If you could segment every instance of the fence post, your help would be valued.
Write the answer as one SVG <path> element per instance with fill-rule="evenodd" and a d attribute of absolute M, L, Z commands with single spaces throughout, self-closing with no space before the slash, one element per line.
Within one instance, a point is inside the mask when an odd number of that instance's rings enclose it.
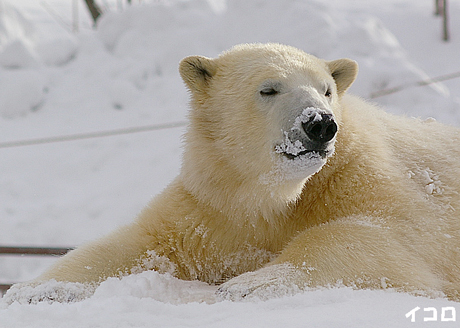
<path fill-rule="evenodd" d="M 445 41 L 449 41 L 450 37 L 449 33 L 448 20 L 447 0 L 442 0 L 443 5 L 442 3 L 443 9 L 442 7 L 443 26 L 443 40 Z"/>
<path fill-rule="evenodd" d="M 442 23 L 443 35 L 443 40 L 445 41 L 449 41 L 450 37 L 449 27 L 448 20 L 449 19 L 448 14 L 448 6 L 447 1 L 449 0 L 435 0 L 435 15 L 437 16 L 441 16 L 443 21 Z"/>

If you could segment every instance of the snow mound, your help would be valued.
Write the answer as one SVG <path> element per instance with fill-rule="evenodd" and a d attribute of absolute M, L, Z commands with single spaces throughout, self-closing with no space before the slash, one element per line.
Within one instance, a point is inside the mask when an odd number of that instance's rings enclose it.
<path fill-rule="evenodd" d="M 340 288 L 320 289 L 263 301 L 256 299 L 241 302 L 219 301 L 214 299 L 214 293 L 217 287 L 202 285 L 196 282 L 187 282 L 153 272 L 147 272 L 120 279 L 110 279 L 102 284 L 93 296 L 80 302 L 72 303 L 51 303 L 44 302 L 34 305 L 23 305 L 17 302 L 9 305 L 0 299 L 0 327 L 54 328 L 111 327 L 213 327 L 225 328 L 230 327 L 306 327 L 326 327 L 330 328 L 359 327 L 387 328 L 424 327 L 427 323 L 423 321 L 424 315 L 431 314 L 423 312 L 423 308 L 436 308 L 440 314 L 443 308 L 458 308 L 457 303 L 444 300 L 426 299 L 389 291 L 354 290 L 350 288 Z M 415 313 L 415 322 L 405 315 L 416 307 L 422 309 Z M 442 322 L 442 327 L 455 327 L 455 322 Z"/>
<path fill-rule="evenodd" d="M 64 30 L 43 10 L 37 10 L 38 20 L 20 9 L 25 2 L 40 6 L 37 0 L 2 0 L 0 4 L 0 140 L 7 141 L 114 129 L 185 120 L 187 104 L 187 94 L 177 71 L 178 61 L 189 55 L 215 56 L 237 43 L 252 42 L 278 42 L 288 44 L 329 60 L 348 57 L 358 61 L 361 70 L 351 92 L 367 98 L 377 91 L 415 82 L 427 76 L 413 61 L 401 44 L 376 15 L 386 10 L 387 21 L 394 22 L 395 16 L 402 31 L 412 30 L 408 17 L 426 29 L 405 35 L 426 52 L 423 57 L 433 56 L 427 44 L 444 54 L 427 65 L 453 67 L 459 57 L 454 34 L 451 47 L 440 46 L 429 32 L 431 21 L 418 13 L 432 10 L 424 2 L 405 0 L 328 1 L 310 0 L 263 1 L 253 0 L 192 0 L 147 1 L 128 7 L 124 13 L 104 13 L 96 31 L 85 31 L 73 36 Z M 172 129 L 123 136 L 28 147 L 1 149 L 0 174 L 0 239 L 4 244 L 74 246 L 96 238 L 132 220 L 152 195 L 159 193 L 178 173 L 180 168 L 180 136 L 183 130 Z M 93 296 L 80 302 L 64 304 L 43 302 L 35 305 L 0 302 L 0 327 L 158 327 L 185 326 L 208 327 L 367 327 L 426 327 L 432 324 L 423 321 L 424 308 L 435 307 L 439 313 L 447 306 L 459 308 L 457 303 L 383 291 L 355 291 L 345 287 L 303 292 L 296 295 L 262 302 L 219 302 L 213 297 L 217 287 L 195 282 L 187 282 L 153 272 L 146 272 L 121 279 L 109 279 L 98 288 Z M 460 125 L 459 105 L 449 95 L 443 84 L 416 88 L 374 99 L 392 112 L 436 119 L 452 125 Z M 5 283 L 36 278 L 54 259 L 1 257 L 0 276 Z M 414 324 L 404 315 L 416 307 L 420 307 Z M 86 290 L 70 284 L 65 288 L 76 293 Z M 65 4 L 71 6 L 68 0 L 48 0 Z M 441 327 L 450 327 L 452 323 L 438 322 Z M 458 5 L 453 1 L 450 8 L 458 10 Z"/>
<path fill-rule="evenodd" d="M 224 10 L 217 12 L 204 0 L 196 1 L 172 1 L 165 3 L 160 2 L 145 6 L 133 7 L 123 14 L 112 13 L 101 19 L 98 34 L 107 49 L 116 56 L 141 60 L 150 60 L 157 75 L 176 74 L 177 64 L 184 56 L 198 54 L 212 57 L 236 44 L 256 42 L 275 42 L 284 43 L 300 48 L 321 58 L 332 59 L 347 57 L 357 60 L 360 66 L 360 74 L 351 92 L 368 98 L 378 91 L 429 78 L 426 74 L 414 65 L 394 35 L 374 16 L 366 14 L 340 10 L 333 5 L 316 0 L 310 1 L 294 0 L 282 1 L 268 1 L 261 5 L 256 1 L 235 0 L 228 2 Z M 401 94 L 390 95 L 376 100 L 395 112 L 403 112 L 409 115 L 425 117 L 431 115 L 433 106 L 440 109 L 436 118 L 447 123 L 453 123 L 448 117 L 452 110 L 459 109 L 460 105 L 451 98 L 446 88 L 439 83 L 422 88 L 412 88 Z"/>
<path fill-rule="evenodd" d="M 205 302 L 210 304 L 216 302 L 215 292 L 217 287 L 198 281 L 184 281 L 176 278 L 167 273 L 163 274 L 153 271 L 147 271 L 124 277 L 121 279 L 115 278 L 111 278 L 105 281 L 97 288 L 93 298 L 96 300 L 114 297 L 119 298 L 127 298 L 131 297 L 140 298 L 147 298 L 162 302 L 174 304 L 182 304 L 194 302 Z"/>
<path fill-rule="evenodd" d="M 7 70 L 0 73 L 2 77 L 0 80 L 0 116 L 4 118 L 11 119 L 20 116 L 24 116 L 30 112 L 38 110 L 44 100 L 46 84 L 43 77 L 39 71 L 22 69 L 24 70 Z"/>
<path fill-rule="evenodd" d="M 5 68 L 10 68 L 14 69 L 23 68 L 28 68 L 33 67 L 39 65 L 35 57 L 31 51 L 27 47 L 24 43 L 19 40 L 15 40 L 5 45 L 0 56 L 0 65 Z"/>
<path fill-rule="evenodd" d="M 296 0 L 259 2 L 240 0 L 229 1 L 183 0 L 173 0 L 148 3 L 128 7 L 125 12 L 108 12 L 101 17 L 97 31 L 74 36 L 57 32 L 55 38 L 44 37 L 46 30 L 28 20 L 10 3 L 4 5 L 5 9 L 0 15 L 0 66 L 6 69 L 34 68 L 55 82 L 54 88 L 61 96 L 60 84 L 74 88 L 74 97 L 65 101 L 87 102 L 87 98 L 94 98 L 95 85 L 103 97 L 104 103 L 91 106 L 120 110 L 135 106 L 142 107 L 156 105 L 175 107 L 178 101 L 186 102 L 185 97 L 176 98 L 171 91 L 183 89 L 177 71 L 178 62 L 185 56 L 196 54 L 212 57 L 238 43 L 263 42 L 277 42 L 292 45 L 322 58 L 330 60 L 345 57 L 357 60 L 360 66 L 360 74 L 351 91 L 361 96 L 370 97 L 375 92 L 427 78 L 426 74 L 414 65 L 393 34 L 374 15 L 338 8 L 333 4 L 315 0 L 310 1 Z M 404 92 L 376 99 L 392 111 L 425 117 L 432 115 L 432 107 L 440 108 L 435 114 L 436 119 L 452 124 L 452 120 L 448 118 L 460 105 L 451 98 L 445 87 L 438 83 L 424 88 L 411 88 Z M 67 77 L 53 75 L 53 66 L 61 66 Z"/>
<path fill-rule="evenodd" d="M 33 41 L 35 34 L 34 29 L 34 24 L 23 15 L 15 6 L 8 3 L 1 2 L 0 7 L 0 49 L 2 49 L 6 46 L 11 42 L 19 40 L 25 43 L 30 45 Z"/>

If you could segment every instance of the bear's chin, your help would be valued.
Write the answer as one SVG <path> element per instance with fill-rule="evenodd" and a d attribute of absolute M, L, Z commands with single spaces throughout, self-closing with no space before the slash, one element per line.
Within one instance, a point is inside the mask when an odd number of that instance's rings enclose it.
<path fill-rule="evenodd" d="M 321 170 L 322 167 L 326 164 L 327 160 L 334 152 L 334 148 L 328 148 L 327 150 L 315 151 L 308 151 L 302 152 L 296 155 L 280 153 L 274 154 L 274 165 L 271 171 L 260 176 L 260 183 L 272 185 L 280 185 L 286 183 L 304 183 L 309 178 Z"/>

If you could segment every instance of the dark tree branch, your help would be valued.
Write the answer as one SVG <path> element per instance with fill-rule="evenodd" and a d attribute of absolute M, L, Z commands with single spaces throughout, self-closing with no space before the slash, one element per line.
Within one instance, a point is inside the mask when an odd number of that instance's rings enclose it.
<path fill-rule="evenodd" d="M 85 1 L 93 19 L 95 25 L 97 21 L 97 20 L 102 13 L 101 9 L 99 7 L 95 2 L 94 0 L 85 0 Z"/>

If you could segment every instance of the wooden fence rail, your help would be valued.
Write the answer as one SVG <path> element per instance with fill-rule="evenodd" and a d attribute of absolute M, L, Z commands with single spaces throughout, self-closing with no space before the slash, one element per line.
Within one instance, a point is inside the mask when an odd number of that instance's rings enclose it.
<path fill-rule="evenodd" d="M 30 247 L 8 246 L 0 246 L 0 255 L 5 255 L 28 256 L 51 256 L 53 255 L 62 256 L 74 248 L 70 248 L 62 247 L 61 248 L 55 247 Z M 12 284 L 0 284 L 0 296 L 2 295 L 10 288 Z"/>

